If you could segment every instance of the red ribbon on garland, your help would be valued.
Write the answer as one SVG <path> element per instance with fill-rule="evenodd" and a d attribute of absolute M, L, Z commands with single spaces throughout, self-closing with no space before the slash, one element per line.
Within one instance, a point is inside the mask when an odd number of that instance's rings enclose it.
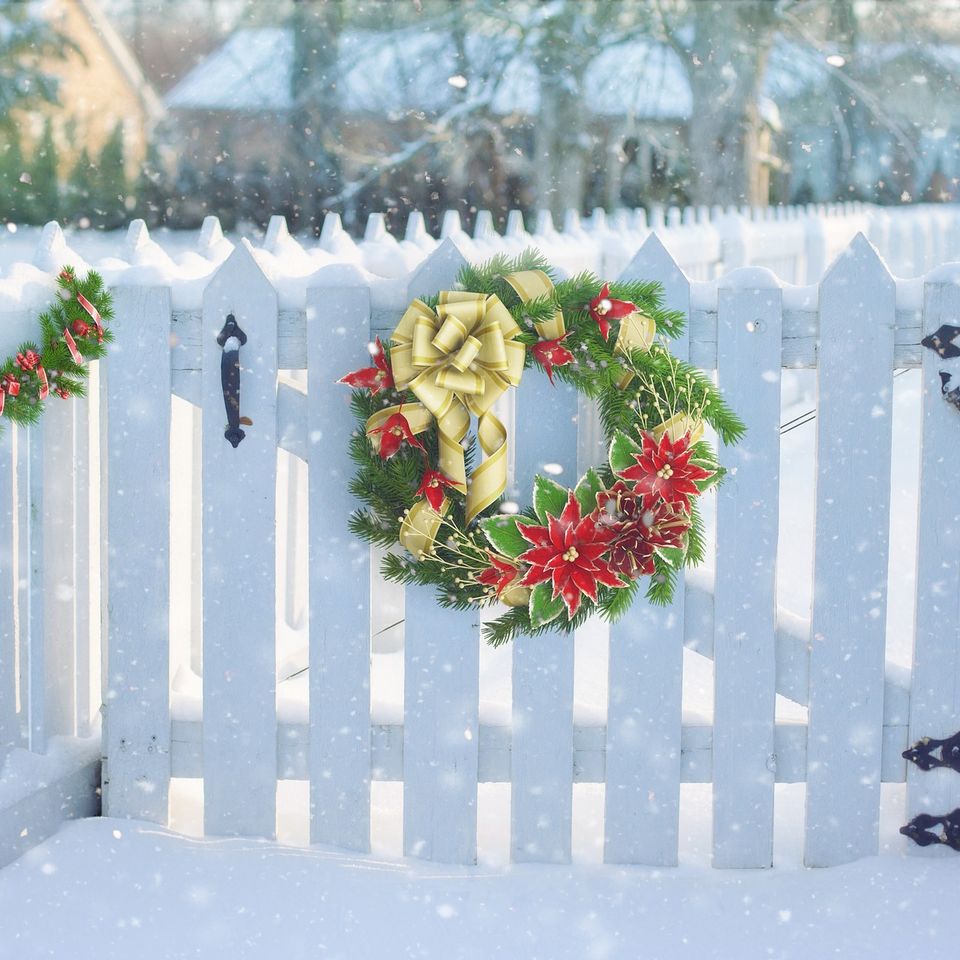
<path fill-rule="evenodd" d="M 29 350 L 24 353 L 18 353 L 16 359 L 19 366 L 26 372 L 35 372 L 40 384 L 39 397 L 41 401 L 45 400 L 49 394 L 49 385 L 47 375 L 42 363 L 42 358 L 34 350 Z"/>
<path fill-rule="evenodd" d="M 81 294 L 77 292 L 77 299 L 80 304 L 93 320 L 99 342 L 103 342 L 103 335 L 102 318 L 96 307 L 86 298 Z"/>
<path fill-rule="evenodd" d="M 20 391 L 20 381 L 12 374 L 5 374 L 0 380 L 0 415 L 2 415 L 6 396 L 15 397 L 19 395 Z"/>
<path fill-rule="evenodd" d="M 74 338 L 70 332 L 69 328 L 65 326 L 63 333 L 65 342 L 73 360 L 76 364 L 82 366 L 84 362 L 83 358 L 78 349 Z"/>

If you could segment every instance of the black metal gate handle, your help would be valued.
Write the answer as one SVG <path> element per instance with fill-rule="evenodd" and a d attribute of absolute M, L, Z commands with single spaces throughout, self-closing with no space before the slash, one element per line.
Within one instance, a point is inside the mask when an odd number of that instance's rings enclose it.
<path fill-rule="evenodd" d="M 237 323 L 233 314 L 229 314 L 223 327 L 217 337 L 217 342 L 223 349 L 221 361 L 221 381 L 228 424 L 223 435 L 236 450 L 246 433 L 241 429 L 240 404 L 240 368 L 239 357 L 240 347 L 246 344 L 247 336 Z"/>

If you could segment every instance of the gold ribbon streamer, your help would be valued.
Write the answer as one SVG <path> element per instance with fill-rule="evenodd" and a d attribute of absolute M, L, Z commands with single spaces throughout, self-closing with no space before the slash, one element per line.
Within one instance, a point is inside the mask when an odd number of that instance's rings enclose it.
<path fill-rule="evenodd" d="M 426 499 L 418 500 L 405 515 L 401 523 L 399 538 L 401 544 L 418 560 L 431 552 L 443 518 L 449 509 L 449 502 L 445 497 L 438 512 L 432 508 Z"/>
<path fill-rule="evenodd" d="M 656 333 L 656 325 L 654 319 L 640 312 L 636 311 L 621 319 L 615 351 L 623 354 L 628 357 L 633 350 L 648 350 L 652 344 Z M 626 389 L 634 378 L 634 374 L 627 369 L 616 382 L 619 389 Z"/>

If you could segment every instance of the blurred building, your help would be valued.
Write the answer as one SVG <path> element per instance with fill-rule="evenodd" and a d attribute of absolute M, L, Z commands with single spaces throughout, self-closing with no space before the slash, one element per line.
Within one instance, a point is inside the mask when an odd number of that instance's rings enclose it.
<path fill-rule="evenodd" d="M 34 54 L 42 72 L 58 80 L 58 103 L 32 105 L 29 110 L 20 111 L 16 118 L 25 148 L 38 142 L 47 119 L 51 120 L 59 168 L 64 177 L 72 170 L 83 148 L 92 156 L 97 156 L 119 123 L 122 127 L 128 174 L 132 177 L 146 155 L 153 129 L 163 114 L 163 103 L 144 76 L 134 56 L 95 0 L 44 0 L 35 8 L 66 41 L 59 54 L 47 52 Z"/>

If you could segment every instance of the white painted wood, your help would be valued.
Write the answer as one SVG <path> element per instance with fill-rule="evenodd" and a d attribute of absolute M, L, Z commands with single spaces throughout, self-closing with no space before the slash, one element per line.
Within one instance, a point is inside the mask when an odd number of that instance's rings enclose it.
<path fill-rule="evenodd" d="M 551 632 L 535 638 L 524 638 L 513 643 L 512 705 L 513 725 L 511 812 L 512 856 L 515 861 L 542 861 L 565 862 L 570 859 L 572 795 L 572 759 L 573 635 Z M 534 476 L 541 473 L 570 488 L 578 480 L 577 451 L 578 395 L 574 389 L 558 382 L 555 388 L 540 370 L 528 369 L 515 393 L 515 432 L 511 438 L 515 467 L 514 483 L 509 487 L 511 497 L 524 507 L 532 505 Z M 545 413 L 549 416 L 551 430 L 543 430 Z"/>
<path fill-rule="evenodd" d="M 781 314 L 780 290 L 774 274 L 756 268 L 730 273 L 720 285 L 718 308 L 718 386 L 727 403 L 743 418 L 748 430 L 738 446 L 720 446 L 719 458 L 729 474 L 717 491 L 714 663 L 715 689 L 713 761 L 713 864 L 718 867 L 767 867 L 772 866 L 775 750 L 774 746 L 776 573 L 778 531 Z"/>
<path fill-rule="evenodd" d="M 336 284 L 308 289 L 308 322 L 310 326 L 307 399 L 309 555 L 310 719 L 311 841 L 366 851 L 370 841 L 370 549 L 348 530 L 348 517 L 358 506 L 348 487 L 354 468 L 347 451 L 355 427 L 350 407 L 351 390 L 335 380 L 366 363 L 369 332 L 369 292 L 358 270 L 353 285 L 344 285 L 340 266 Z M 316 279 L 323 283 L 323 270 Z"/>
<path fill-rule="evenodd" d="M 43 427 L 42 476 L 44 504 L 42 518 L 43 538 L 48 547 L 44 552 L 43 582 L 46 706 L 47 736 L 75 734 L 75 703 L 76 653 L 75 649 L 76 559 L 77 536 L 74 489 L 76 465 L 74 407 L 51 394 L 46 404 Z"/>
<path fill-rule="evenodd" d="M 104 811 L 107 815 L 166 822 L 170 767 L 169 658 L 170 542 L 170 433 L 171 409 L 169 351 L 166 326 L 170 310 L 169 289 L 120 287 L 115 290 L 115 340 L 106 359 L 108 420 L 105 441 L 108 478 L 105 566 L 108 596 L 106 674 L 103 744 Z"/>
<path fill-rule="evenodd" d="M 16 582 L 15 543 L 16 505 L 14 427 L 6 420 L 0 433 L 0 770 L 8 752 L 19 743 L 19 730 L 17 712 L 17 686 L 15 617 L 16 609 Z"/>
<path fill-rule="evenodd" d="M 678 853 L 681 747 L 682 656 L 684 632 L 684 587 L 681 578 L 673 602 L 667 607 L 657 607 L 639 596 L 624 618 L 610 626 L 608 719 L 607 723 L 604 860 L 614 863 L 640 863 L 662 866 L 676 865 Z M 658 279 L 663 285 L 665 307 L 689 314 L 689 282 L 657 236 L 651 234 L 625 270 L 621 279 Z M 688 334 L 671 343 L 671 350 L 682 359 L 687 356 Z"/>
<path fill-rule="evenodd" d="M 407 587 L 406 595 L 403 756 L 404 796 L 404 854 L 440 862 L 471 864 L 476 862 L 479 712 L 479 639 L 477 614 L 440 608 L 433 587 Z"/>
<path fill-rule="evenodd" d="M 92 591 L 96 588 L 99 579 L 93 576 L 92 544 L 101 542 L 100 529 L 94 526 L 95 518 L 92 510 L 90 478 L 91 458 L 91 427 L 90 418 L 91 402 L 96 403 L 95 395 L 72 400 L 75 435 L 75 462 L 73 500 L 76 528 L 74 550 L 75 601 L 74 606 L 74 642 L 75 676 L 74 688 L 75 728 L 78 736 L 89 736 L 91 724 L 91 671 L 93 667 L 92 653 L 91 612 Z M 95 390 L 98 383 L 88 378 L 88 389 Z"/>
<path fill-rule="evenodd" d="M 247 241 L 242 242 L 213 276 L 204 293 L 202 397 L 203 435 L 203 608 L 204 808 L 206 833 L 273 837 L 276 829 L 276 543 L 276 470 L 277 294 L 256 263 Z M 235 450 L 224 437 L 226 418 L 221 381 L 222 350 L 216 339 L 230 313 L 249 339 L 240 351 L 241 376 L 240 413 L 254 422 L 244 428 L 246 437 Z"/>
<path fill-rule="evenodd" d="M 45 672 L 45 624 L 44 509 L 44 419 L 21 432 L 25 441 L 22 455 L 24 468 L 23 483 L 18 487 L 22 492 L 24 508 L 19 529 L 23 534 L 21 541 L 21 572 L 20 660 L 23 679 L 23 700 L 26 716 L 27 745 L 32 752 L 42 753 L 47 750 L 47 688 Z"/>
<path fill-rule="evenodd" d="M 511 853 L 513 862 L 569 862 L 571 858 L 573 757 L 573 719 L 572 714 L 574 653 L 573 636 L 569 634 L 548 633 L 535 637 L 522 637 L 513 641 L 511 785 Z"/>
<path fill-rule="evenodd" d="M 878 840 L 884 677 L 886 589 L 888 547 L 894 305 L 895 290 L 892 278 L 866 239 L 859 235 L 830 269 L 820 288 L 819 373 L 818 377 L 816 530 L 810 662 L 808 776 L 804 862 L 811 866 L 829 866 L 876 853 Z"/>
<path fill-rule="evenodd" d="M 481 783 L 510 783 L 512 778 L 511 730 L 509 726 L 481 724 L 479 728 L 478 777 Z M 378 782 L 404 780 L 404 733 L 402 724 L 375 724 L 370 727 L 371 779 Z M 601 725 L 577 725 L 573 727 L 572 748 L 573 783 L 605 783 L 605 728 Z M 712 724 L 690 723 L 682 726 L 680 782 L 708 784 L 712 781 Z M 782 721 L 775 726 L 775 749 L 777 754 L 776 783 L 803 783 L 806 778 L 806 723 Z M 308 746 L 308 724 L 281 722 L 277 730 L 278 768 L 285 780 L 309 780 Z M 177 777 L 202 777 L 202 734 L 200 721 L 173 719 L 172 724 L 172 776 Z M 884 782 L 903 783 L 905 776 L 900 754 L 906 742 L 907 725 L 884 726 Z"/>
<path fill-rule="evenodd" d="M 918 537 L 918 557 L 914 652 L 910 709 L 909 744 L 924 738 L 945 739 L 960 730 L 960 505 L 956 493 L 960 467 L 960 413 L 942 398 L 940 371 L 952 374 L 951 388 L 960 382 L 960 359 L 943 359 L 932 350 L 924 350 Z M 923 812 L 941 816 L 960 806 L 960 778 L 950 768 L 936 768 L 926 772 L 909 762 L 907 766 L 907 821 Z M 924 329 L 933 334 L 944 324 L 955 325 L 960 312 L 960 288 L 947 277 L 932 275 L 925 286 Z M 912 843 L 908 845 L 911 853 L 951 852 L 943 847 L 922 848 Z"/>
<path fill-rule="evenodd" d="M 404 851 L 409 855 L 443 862 L 472 863 L 476 861 L 476 844 L 479 683 L 479 625 L 475 614 L 440 609 L 433 588 L 407 588 L 405 592 L 404 659 L 405 666 L 404 713 Z M 453 287 L 465 260 L 451 239 L 444 240 L 415 273 L 408 288 L 408 300 Z"/>

